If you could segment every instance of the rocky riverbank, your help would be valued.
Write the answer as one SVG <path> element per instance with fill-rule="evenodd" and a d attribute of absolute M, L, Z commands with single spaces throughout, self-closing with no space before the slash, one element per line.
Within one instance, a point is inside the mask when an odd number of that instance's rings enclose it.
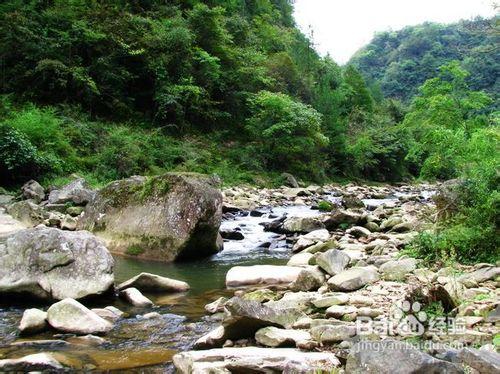
<path fill-rule="evenodd" d="M 179 372 L 246 371 L 312 372 L 321 371 L 354 373 L 467 372 L 491 373 L 500 370 L 500 357 L 497 352 L 498 346 L 499 296 L 498 281 L 500 269 L 493 264 L 448 267 L 439 265 L 427 267 L 404 251 L 413 237 L 434 223 L 436 212 L 432 197 L 437 186 L 366 187 L 350 185 L 265 190 L 237 188 L 224 190 L 225 204 L 223 208 L 227 219 L 247 214 L 257 216 L 263 212 L 262 205 L 305 205 L 328 211 L 314 216 L 282 216 L 264 224 L 264 230 L 276 233 L 275 241 L 286 241 L 294 252 L 286 266 L 259 265 L 231 268 L 226 277 L 227 288 L 235 288 L 233 298 L 216 300 L 205 308 L 221 320 L 221 325 L 195 342 L 195 351 L 179 353 L 173 359 Z M 229 240 L 244 240 L 244 228 L 236 227 L 222 234 Z"/>
<path fill-rule="evenodd" d="M 47 191 L 33 181 L 24 186 L 19 201 L 3 201 L 9 212 L 18 219 L 0 213 L 4 238 L 1 248 L 0 293 L 25 300 L 39 299 L 44 303 L 26 306 L 18 312 L 1 311 L 4 324 L 16 324 L 0 349 L 0 367 L 4 370 L 105 370 L 144 367 L 164 373 L 172 359 L 179 372 L 367 372 L 494 372 L 499 370 L 498 343 L 499 268 L 492 264 L 469 266 L 423 265 L 406 249 L 414 236 L 433 225 L 437 215 L 433 197 L 438 185 L 371 186 L 338 185 L 264 189 L 237 187 L 217 192 L 211 179 L 186 175 L 149 180 L 138 178 L 117 182 L 100 191 L 93 191 L 80 179 L 59 190 Z M 106 248 L 106 232 L 125 243 L 128 236 L 136 245 L 141 235 L 121 236 L 118 231 L 129 229 L 125 223 L 159 237 L 164 234 L 153 228 L 159 221 L 169 237 L 178 232 L 178 240 L 167 239 L 176 248 L 161 258 L 170 260 L 187 249 L 192 255 L 194 244 L 209 236 L 211 243 L 199 256 L 220 250 L 222 238 L 216 239 L 220 221 L 225 250 L 212 257 L 186 266 L 186 274 L 200 273 L 200 280 L 187 283 L 154 274 L 148 267 L 162 271 L 162 264 L 143 263 L 141 271 L 114 282 L 115 265 Z M 133 260 L 168 249 L 148 245 L 142 253 L 123 253 Z M 185 196 L 191 203 L 179 216 L 168 206 L 180 206 Z M 217 273 L 224 277 L 226 289 L 216 279 L 212 290 L 205 287 Z M 97 237 L 86 231 L 72 231 L 89 223 Z M 76 223 L 70 227 L 62 224 L 71 217 Z M 206 289 L 202 295 L 195 292 L 202 283 Z M 271 264 L 272 258 L 287 258 Z M 206 302 L 205 316 L 199 311 Z M 121 190 L 128 198 L 118 199 Z"/>

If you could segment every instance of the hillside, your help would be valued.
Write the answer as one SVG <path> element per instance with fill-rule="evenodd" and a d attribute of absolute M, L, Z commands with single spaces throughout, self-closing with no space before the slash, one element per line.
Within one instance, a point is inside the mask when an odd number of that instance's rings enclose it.
<path fill-rule="evenodd" d="M 469 83 L 472 89 L 479 90 L 484 90 L 497 96 L 499 88 L 498 78 L 500 67 L 500 57 L 498 49 L 498 19 L 485 19 L 480 18 L 470 21 L 462 21 L 455 24 L 445 25 L 433 23 L 425 23 L 421 25 L 406 27 L 399 31 L 378 32 L 371 42 L 356 53 L 349 62 L 359 69 L 372 85 L 378 84 L 385 96 L 408 101 L 417 93 L 417 88 L 426 80 L 436 75 L 439 67 L 453 60 L 457 60 L 461 62 L 464 68 L 470 72 Z"/>

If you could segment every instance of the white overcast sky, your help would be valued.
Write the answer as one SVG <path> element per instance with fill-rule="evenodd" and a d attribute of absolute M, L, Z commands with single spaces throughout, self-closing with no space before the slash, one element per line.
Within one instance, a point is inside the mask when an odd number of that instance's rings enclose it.
<path fill-rule="evenodd" d="M 308 35 L 310 27 L 313 31 L 313 39 L 317 50 L 323 55 L 329 54 L 337 62 L 343 64 L 361 47 L 369 42 L 376 31 L 397 30 L 408 25 L 415 25 L 427 21 L 449 23 L 464 19 L 469 19 L 479 15 L 489 17 L 495 14 L 493 5 L 496 0 L 295 0 L 295 19 L 300 28 Z"/>

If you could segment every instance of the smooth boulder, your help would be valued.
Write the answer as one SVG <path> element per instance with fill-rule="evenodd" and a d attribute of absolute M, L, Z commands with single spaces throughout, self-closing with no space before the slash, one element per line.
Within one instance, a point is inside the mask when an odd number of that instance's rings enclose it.
<path fill-rule="evenodd" d="M 340 366 L 340 362 L 333 353 L 325 352 L 305 352 L 292 348 L 268 348 L 247 347 L 243 348 L 230 348 L 214 349 L 203 351 L 191 351 L 178 353 L 173 358 L 174 364 L 178 372 L 182 374 L 201 373 L 227 373 L 231 372 L 248 373 L 298 373 L 321 372 L 333 372 Z"/>
<path fill-rule="evenodd" d="M 192 173 L 168 173 L 163 175 L 149 178 L 137 176 L 113 182 L 99 191 L 87 206 L 77 228 L 86 229 L 105 239 L 110 250 L 138 257 L 168 262 L 183 258 L 202 258 L 218 252 L 221 248 L 217 243 L 222 215 L 222 195 L 218 189 L 219 183 L 218 178 Z"/>
<path fill-rule="evenodd" d="M 355 267 L 344 271 L 332 277 L 328 280 L 328 284 L 330 288 L 336 291 L 354 291 L 359 289 L 370 283 L 375 282 L 379 280 L 379 276 L 376 269 L 372 267 Z"/>
<path fill-rule="evenodd" d="M 348 255 L 337 249 L 332 249 L 320 254 L 316 258 L 316 264 L 329 274 L 331 275 L 335 275 L 343 271 L 347 267 L 350 262 L 350 258 Z"/>
<path fill-rule="evenodd" d="M 59 189 L 55 189 L 50 192 L 48 199 L 48 204 L 59 204 L 72 203 L 78 205 L 84 205 L 88 203 L 93 197 L 95 193 L 90 187 L 88 183 L 82 178 L 77 178 L 68 184 Z"/>
<path fill-rule="evenodd" d="M 153 306 L 154 304 L 151 300 L 144 296 L 138 289 L 134 288 L 128 288 L 123 290 L 119 293 L 120 297 L 124 299 L 134 306 L 139 307 L 144 307 Z"/>
<path fill-rule="evenodd" d="M 117 286 L 117 290 L 122 290 L 131 287 L 137 288 L 141 291 L 158 292 L 184 292 L 190 289 L 189 285 L 185 282 L 149 273 L 144 272 L 124 282 Z"/>
<path fill-rule="evenodd" d="M 67 298 L 52 305 L 47 312 L 47 319 L 50 325 L 59 331 L 83 335 L 90 334 L 100 334 L 108 332 L 113 328 L 112 324 L 99 316 L 74 299 Z"/>
<path fill-rule="evenodd" d="M 29 355 L 16 359 L 6 359 L 0 360 L 0 372 L 10 373 L 33 372 L 37 371 L 40 372 L 55 372 L 63 370 L 63 366 L 49 353 L 38 353 Z"/>
<path fill-rule="evenodd" d="M 306 331 L 302 330 L 286 329 L 282 329 L 274 327 L 267 327 L 260 329 L 256 332 L 255 337 L 256 341 L 261 345 L 269 347 L 274 347 L 295 346 L 297 342 L 311 340 L 311 335 Z"/>
<path fill-rule="evenodd" d="M 21 334 L 31 334 L 39 332 L 45 330 L 47 327 L 47 313 L 41 310 L 34 308 L 30 309 L 26 309 L 23 313 L 23 315 L 19 325 L 19 329 Z"/>
<path fill-rule="evenodd" d="M 7 238 L 0 246 L 0 294 L 14 294 L 22 296 L 53 300 L 61 300 L 67 298 L 79 299 L 88 296 L 104 294 L 113 287 L 114 279 L 113 267 L 114 261 L 111 255 L 101 241 L 89 232 L 83 231 L 72 232 L 60 230 L 55 228 L 37 227 L 16 232 Z"/>

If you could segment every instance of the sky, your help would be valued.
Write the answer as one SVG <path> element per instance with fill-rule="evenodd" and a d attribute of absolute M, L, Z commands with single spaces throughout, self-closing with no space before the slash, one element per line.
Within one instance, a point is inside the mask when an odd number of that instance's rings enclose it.
<path fill-rule="evenodd" d="M 492 17 L 495 13 L 493 6 L 495 0 L 295 0 L 295 19 L 302 31 L 308 35 L 313 31 L 313 39 L 316 49 L 323 55 L 329 54 L 337 63 L 344 64 L 360 48 L 371 40 L 375 32 L 400 29 L 408 25 L 415 25 L 427 21 L 446 23 L 451 23 L 463 19 L 468 19 L 480 15 L 486 17 Z"/>

